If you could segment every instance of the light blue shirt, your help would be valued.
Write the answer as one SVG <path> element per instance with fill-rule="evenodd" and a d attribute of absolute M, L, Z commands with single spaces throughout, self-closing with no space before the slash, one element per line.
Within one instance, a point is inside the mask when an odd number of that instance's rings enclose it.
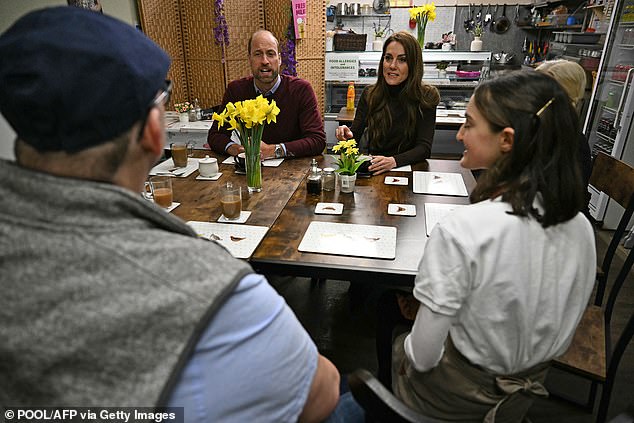
<path fill-rule="evenodd" d="M 318 355 L 316 347 L 289 307 L 261 275 L 249 274 L 241 280 L 232 294 L 214 317 L 202 335 L 189 362 L 185 367 L 169 402 L 169 406 L 185 408 L 185 422 L 296 422 L 305 404 L 317 366 Z"/>

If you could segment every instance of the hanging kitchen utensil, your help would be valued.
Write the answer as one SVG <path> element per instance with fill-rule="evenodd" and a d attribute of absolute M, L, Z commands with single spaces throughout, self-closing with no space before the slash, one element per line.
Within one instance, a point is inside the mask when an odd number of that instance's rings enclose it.
<path fill-rule="evenodd" d="M 520 10 L 520 5 L 518 4 L 517 3 L 516 8 L 514 20 L 514 21 L 517 26 L 519 24 Z"/>
<path fill-rule="evenodd" d="M 485 14 L 484 22 L 483 24 L 486 28 L 491 23 L 492 17 L 490 9 L 490 4 L 488 4 L 487 7 Z"/>
<path fill-rule="evenodd" d="M 504 4 L 503 7 L 502 15 L 497 21 L 495 27 L 495 31 L 500 34 L 507 32 L 510 26 L 510 22 L 508 18 L 505 16 L 506 4 Z"/>
<path fill-rule="evenodd" d="M 481 3 L 478 13 L 476 14 L 475 21 L 476 24 L 481 24 L 482 22 L 482 16 L 483 6 Z"/>
<path fill-rule="evenodd" d="M 469 32 L 471 28 L 471 5 L 469 2 L 467 16 L 465 20 L 464 21 L 464 27 L 467 32 Z"/>
<path fill-rule="evenodd" d="M 497 22 L 496 17 L 498 10 L 498 5 L 496 5 L 495 8 L 490 25 L 490 31 L 494 33 L 496 32 L 495 28 Z"/>

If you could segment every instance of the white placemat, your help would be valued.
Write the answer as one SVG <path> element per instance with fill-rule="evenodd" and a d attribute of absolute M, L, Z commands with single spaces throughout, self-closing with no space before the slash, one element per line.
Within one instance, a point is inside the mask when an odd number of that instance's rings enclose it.
<path fill-rule="evenodd" d="M 263 226 L 258 226 L 195 221 L 187 222 L 200 237 L 212 240 L 224 246 L 234 257 L 239 258 L 246 259 L 250 257 L 269 229 Z"/>
<path fill-rule="evenodd" d="M 397 227 L 352 224 L 312 221 L 308 227 L 298 248 L 299 251 L 308 252 L 362 257 L 391 259 L 395 259 Z"/>
<path fill-rule="evenodd" d="M 414 179 L 413 186 L 413 192 L 415 193 L 441 195 L 458 196 L 469 196 L 461 173 L 428 172 L 414 171 L 413 174 Z"/>
<path fill-rule="evenodd" d="M 149 173 L 151 175 L 157 175 L 179 177 L 183 178 L 188 176 L 198 169 L 198 159 L 189 157 L 188 160 L 188 165 L 184 168 L 176 168 L 172 159 L 168 159 L 152 168 Z"/>
<path fill-rule="evenodd" d="M 277 159 L 267 159 L 262 162 L 262 166 L 267 167 L 276 167 L 280 165 L 284 160 L 283 158 L 279 158 Z M 224 164 L 231 165 L 235 164 L 234 157 L 230 156 L 220 163 Z"/>
<path fill-rule="evenodd" d="M 267 167 L 277 167 L 285 160 L 282 158 L 274 158 L 276 159 L 270 158 L 272 159 L 266 159 L 262 162 L 262 166 Z"/>
<path fill-rule="evenodd" d="M 425 203 L 425 218 L 426 230 L 427 236 L 429 236 L 434 226 L 448 214 L 457 208 L 464 207 L 464 205 L 453 204 L 439 203 Z"/>

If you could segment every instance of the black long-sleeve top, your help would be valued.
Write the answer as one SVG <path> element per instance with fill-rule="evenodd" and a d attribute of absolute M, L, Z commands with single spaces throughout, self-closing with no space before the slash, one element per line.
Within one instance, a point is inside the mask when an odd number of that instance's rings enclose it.
<path fill-rule="evenodd" d="M 351 130 L 354 135 L 359 142 L 363 151 L 368 146 L 367 150 L 369 154 L 394 157 L 397 167 L 421 162 L 430 157 L 436 121 L 436 107 L 430 108 L 420 108 L 421 112 L 418 117 L 414 133 L 414 139 L 405 139 L 405 129 L 407 117 L 406 108 L 400 95 L 403 85 L 390 87 L 390 96 L 388 103 L 392 118 L 392 125 L 389 129 L 386 137 L 382 140 L 369 140 L 361 142 L 368 123 L 368 86 L 364 89 L 358 104 Z"/>

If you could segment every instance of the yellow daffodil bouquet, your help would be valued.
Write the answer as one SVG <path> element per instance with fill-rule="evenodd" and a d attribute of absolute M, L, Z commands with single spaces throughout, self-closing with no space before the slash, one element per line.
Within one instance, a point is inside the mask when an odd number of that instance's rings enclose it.
<path fill-rule="evenodd" d="M 338 166 L 337 172 L 344 175 L 354 175 L 357 171 L 363 162 L 367 161 L 367 158 L 361 158 L 357 144 L 355 139 L 348 139 L 350 140 L 340 141 L 332 148 L 333 152 L 339 152 L 340 154 L 336 162 Z"/>
<path fill-rule="evenodd" d="M 233 103 L 229 102 L 221 114 L 214 113 L 212 119 L 218 122 L 219 128 L 227 124 L 229 130 L 235 130 L 238 134 L 241 143 L 245 150 L 247 181 L 247 185 L 250 192 L 260 192 L 262 186 L 260 160 L 260 145 L 265 124 L 276 123 L 276 118 L 280 111 L 274 100 L 269 101 L 260 95 L 255 99 L 250 99 Z"/>
<path fill-rule="evenodd" d="M 434 21 L 436 17 L 436 8 L 433 2 L 430 4 L 426 4 L 421 6 L 415 7 L 409 9 L 410 19 L 416 20 L 417 26 L 417 38 L 422 50 L 424 46 L 425 31 L 428 21 Z"/>

